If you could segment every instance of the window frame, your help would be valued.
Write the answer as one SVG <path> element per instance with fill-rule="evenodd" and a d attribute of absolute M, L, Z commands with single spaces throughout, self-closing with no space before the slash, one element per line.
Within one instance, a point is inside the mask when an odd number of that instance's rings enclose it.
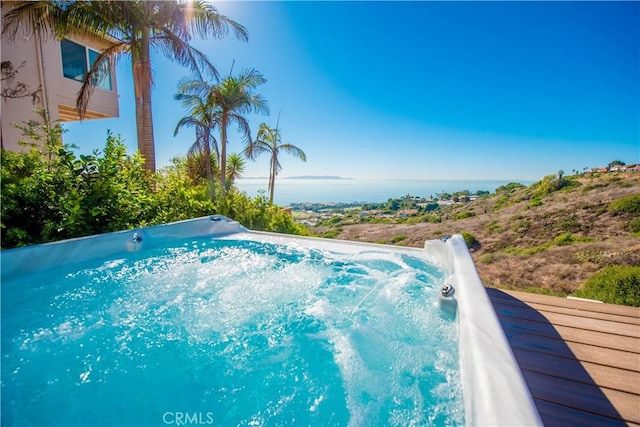
<path fill-rule="evenodd" d="M 60 40 L 62 72 L 63 77 L 75 81 L 82 82 L 85 76 L 88 72 L 93 64 L 90 53 L 95 53 L 96 57 L 101 53 L 97 50 L 76 41 L 65 38 Z M 80 76 L 73 76 L 65 72 L 65 60 L 63 53 L 63 43 L 68 43 L 76 47 L 82 48 L 84 53 L 84 73 Z M 97 81 L 94 87 L 110 92 L 113 92 L 112 72 L 112 64 L 109 58 L 103 59 L 108 62 L 108 69 L 105 75 Z"/>

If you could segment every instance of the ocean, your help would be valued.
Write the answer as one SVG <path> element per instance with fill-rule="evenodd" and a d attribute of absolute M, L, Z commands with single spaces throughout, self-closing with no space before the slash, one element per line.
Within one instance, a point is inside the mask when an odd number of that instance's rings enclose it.
<path fill-rule="evenodd" d="M 472 193 L 479 191 L 488 191 L 493 193 L 497 187 L 512 182 L 518 182 L 524 185 L 530 185 L 533 181 L 511 180 L 422 180 L 400 179 L 395 180 L 369 179 L 277 179 L 274 194 L 274 202 L 282 207 L 294 203 L 332 203 L 371 202 L 378 203 L 385 202 L 391 198 L 398 198 L 408 194 L 412 196 L 425 197 L 435 196 L 442 192 L 451 193 L 459 191 L 468 190 Z M 257 196 L 261 190 L 268 197 L 268 179 L 258 178 L 236 179 L 236 186 L 250 196 Z"/>

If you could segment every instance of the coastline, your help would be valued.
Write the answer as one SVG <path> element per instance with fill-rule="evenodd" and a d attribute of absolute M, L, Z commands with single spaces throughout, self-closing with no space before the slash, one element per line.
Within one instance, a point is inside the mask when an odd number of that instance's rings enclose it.
<path fill-rule="evenodd" d="M 467 190 L 472 193 L 479 191 L 487 191 L 493 194 L 497 187 L 513 182 L 517 182 L 529 186 L 534 180 L 444 180 L 422 179 L 331 179 L 285 178 L 276 180 L 274 195 L 274 202 L 281 206 L 287 206 L 292 203 L 383 203 L 389 199 L 402 197 L 408 194 L 417 197 L 435 197 L 437 193 L 452 193 Z M 257 196 L 261 190 L 267 196 L 268 179 L 250 178 L 241 178 L 236 181 L 237 188 L 252 197 Z"/>

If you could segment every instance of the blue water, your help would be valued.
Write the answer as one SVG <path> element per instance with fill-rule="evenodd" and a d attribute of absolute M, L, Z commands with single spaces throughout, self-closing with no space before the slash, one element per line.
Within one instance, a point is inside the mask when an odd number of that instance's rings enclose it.
<path fill-rule="evenodd" d="M 8 425 L 179 425 L 179 421 L 191 424 L 232 425 L 460 425 L 465 423 L 458 361 L 456 321 L 437 309 L 437 291 L 444 278 L 441 270 L 413 256 L 369 251 L 345 254 L 238 240 L 189 239 L 156 249 L 85 265 L 71 272 L 60 269 L 2 284 L 2 423 Z"/>
<path fill-rule="evenodd" d="M 473 193 L 477 191 L 485 191 L 494 192 L 496 188 L 513 181 L 505 180 L 487 180 L 483 181 L 473 180 L 377 180 L 355 179 L 277 179 L 274 194 L 274 202 L 282 206 L 292 203 L 302 203 L 307 202 L 318 203 L 341 202 L 373 202 L 378 203 L 385 202 L 390 198 L 398 198 L 408 194 L 421 197 L 429 197 L 441 192 L 451 193 L 459 191 L 468 190 Z M 267 197 L 268 179 L 240 179 L 236 181 L 237 187 L 251 196 L 257 196 L 261 190 Z M 528 186 L 531 181 L 516 181 Z"/>

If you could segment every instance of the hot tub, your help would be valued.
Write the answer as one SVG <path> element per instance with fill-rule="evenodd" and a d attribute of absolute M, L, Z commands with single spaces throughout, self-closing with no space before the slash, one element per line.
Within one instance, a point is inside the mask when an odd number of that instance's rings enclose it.
<path fill-rule="evenodd" d="M 424 249 L 369 244 L 250 231 L 226 217 L 216 216 L 11 250 L 2 251 L 2 420 L 16 424 L 106 425 L 111 424 L 162 425 L 206 424 L 226 425 L 541 425 L 540 419 L 461 236 L 426 242 Z"/>

